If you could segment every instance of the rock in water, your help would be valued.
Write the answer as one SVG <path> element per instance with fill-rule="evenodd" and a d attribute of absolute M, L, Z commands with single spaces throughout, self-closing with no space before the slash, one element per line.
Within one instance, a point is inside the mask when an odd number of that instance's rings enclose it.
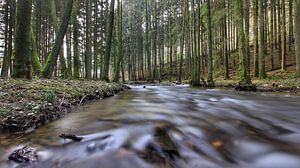
<path fill-rule="evenodd" d="M 29 146 L 26 146 L 20 149 L 15 150 L 8 158 L 9 160 L 14 161 L 20 163 L 37 162 L 38 160 L 38 156 L 34 148 L 33 148 Z"/>

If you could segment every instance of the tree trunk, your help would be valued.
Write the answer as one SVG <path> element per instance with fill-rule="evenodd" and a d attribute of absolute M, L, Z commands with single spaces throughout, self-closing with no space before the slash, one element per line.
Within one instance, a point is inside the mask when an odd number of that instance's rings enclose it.
<path fill-rule="evenodd" d="M 55 0 L 51 0 L 50 4 L 51 14 L 52 23 L 54 27 L 56 34 L 59 30 L 59 26 L 57 13 L 57 9 L 55 4 Z M 67 70 L 66 61 L 64 57 L 64 47 L 62 43 L 61 49 L 59 54 L 59 58 L 61 69 L 61 73 L 63 78 L 65 78 Z"/>
<path fill-rule="evenodd" d="M 270 9 L 270 38 L 269 45 L 270 51 L 270 55 L 271 69 L 274 69 L 274 33 L 273 35 L 274 29 L 274 23 L 273 25 L 274 19 L 273 9 L 274 7 L 274 0 L 271 0 Z"/>
<path fill-rule="evenodd" d="M 4 31 L 4 51 L 3 64 L 1 72 L 1 78 L 8 78 L 8 74 L 11 60 L 9 57 L 8 50 L 8 46 L 9 42 L 8 38 L 9 34 L 9 21 L 10 23 L 9 16 L 9 6 L 8 2 L 6 2 L 4 12 L 4 22 L 5 26 Z"/>
<path fill-rule="evenodd" d="M 281 67 L 282 71 L 285 71 L 286 69 L 286 15 L 285 4 L 285 0 L 281 0 L 282 17 L 281 22 L 281 34 L 282 32 L 281 37 L 282 37 L 281 44 L 282 51 L 281 56 Z"/>
<path fill-rule="evenodd" d="M 259 1 L 259 77 L 262 79 L 266 78 L 265 63 L 266 50 L 265 37 L 265 18 L 264 13 L 265 5 L 264 0 L 260 0 L 262 1 Z"/>
<path fill-rule="evenodd" d="M 73 28 L 73 51 L 74 63 L 73 61 L 74 67 L 74 78 L 78 79 L 79 77 L 80 79 L 80 63 L 79 52 L 78 35 L 78 22 L 77 18 L 78 12 L 78 0 L 74 0 L 72 10 L 72 18 L 71 20 Z"/>
<path fill-rule="evenodd" d="M 61 47 L 63 43 L 64 37 L 67 31 L 68 26 L 71 15 L 72 10 L 73 0 L 68 0 L 67 3 L 64 15 L 62 20 L 61 25 L 57 34 L 55 41 L 55 43 L 50 54 L 49 55 L 41 76 L 44 78 L 50 78 L 52 75 L 54 68 L 56 62 L 61 49 Z"/>
<path fill-rule="evenodd" d="M 117 6 L 117 32 L 116 30 L 117 38 L 117 52 L 116 65 L 114 75 L 114 82 L 119 82 L 120 74 L 120 66 L 122 58 L 122 26 L 122 2 L 121 0 L 117 0 L 118 5 Z"/>
<path fill-rule="evenodd" d="M 30 0 L 18 0 L 17 5 L 16 31 L 15 44 L 15 51 L 16 53 L 14 62 L 13 67 L 13 72 L 12 77 L 15 78 L 21 78 L 30 79 L 32 78 L 31 67 L 31 35 L 30 30 L 31 32 L 31 23 L 32 5 L 32 1 Z"/>
<path fill-rule="evenodd" d="M 114 26 L 114 8 L 115 0 L 112 0 L 110 5 L 109 16 L 107 20 L 107 32 L 106 43 L 106 47 L 104 61 L 104 71 L 101 80 L 109 82 L 109 71 L 110 57 L 112 45 L 112 37 Z"/>
<path fill-rule="evenodd" d="M 300 0 L 296 0 L 294 7 L 295 5 L 295 19 L 294 17 L 295 25 L 295 35 L 296 43 L 295 41 L 296 53 L 296 59 L 297 64 L 296 68 L 297 66 L 296 75 L 298 77 L 300 77 Z"/>
<path fill-rule="evenodd" d="M 86 12 L 86 16 L 85 39 L 85 53 L 84 57 L 85 69 L 85 79 L 86 79 L 90 80 L 92 77 L 92 67 L 91 50 L 91 34 L 90 36 L 91 30 L 91 0 L 86 0 L 85 2 Z"/>
<path fill-rule="evenodd" d="M 208 36 L 207 48 L 208 64 L 208 80 L 207 78 L 208 85 L 214 85 L 213 76 L 213 66 L 212 49 L 212 28 L 211 21 L 212 23 L 211 14 L 211 1 L 209 0 L 207 0 L 207 22 L 208 28 L 207 26 Z"/>

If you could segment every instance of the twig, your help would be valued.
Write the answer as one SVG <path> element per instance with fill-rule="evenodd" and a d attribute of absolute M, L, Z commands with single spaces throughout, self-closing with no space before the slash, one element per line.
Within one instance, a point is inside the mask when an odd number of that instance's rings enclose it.
<path fill-rule="evenodd" d="M 64 93 L 64 95 L 61 101 L 60 105 L 61 107 L 64 102 L 64 98 L 65 100 L 66 93 Z"/>
<path fill-rule="evenodd" d="M 90 96 L 88 94 L 84 96 L 81 100 L 79 104 L 80 107 L 82 104 L 82 103 L 87 96 Z"/>

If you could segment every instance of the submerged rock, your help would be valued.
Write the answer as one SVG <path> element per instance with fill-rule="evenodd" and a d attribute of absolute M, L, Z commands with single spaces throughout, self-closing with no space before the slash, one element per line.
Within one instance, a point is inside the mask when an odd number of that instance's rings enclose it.
<path fill-rule="evenodd" d="M 33 148 L 29 146 L 26 146 L 20 149 L 15 150 L 8 158 L 9 160 L 19 163 L 23 163 L 36 162 L 38 161 L 38 157 L 37 153 L 34 148 Z"/>

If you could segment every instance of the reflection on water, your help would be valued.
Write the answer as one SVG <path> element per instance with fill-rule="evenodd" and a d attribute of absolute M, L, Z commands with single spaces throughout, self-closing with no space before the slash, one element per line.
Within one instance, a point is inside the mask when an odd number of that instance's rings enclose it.
<path fill-rule="evenodd" d="M 30 144 L 38 149 L 40 162 L 32 165 L 38 167 L 101 167 L 105 168 L 114 167 L 132 168 L 137 167 L 164 167 L 203 168 L 233 167 L 258 168 L 280 168 L 284 167 L 297 168 L 300 164 L 300 98 L 281 95 L 273 95 L 253 93 L 241 93 L 219 90 L 202 90 L 183 86 L 181 87 L 136 87 L 119 95 L 79 108 L 76 112 L 69 114 L 64 118 L 51 123 L 27 135 L 0 135 L 0 167 L 15 167 L 12 162 L 7 161 L 7 155 L 21 144 Z M 82 142 L 71 142 L 63 140 L 57 136 L 62 133 L 81 135 L 85 138 Z"/>

